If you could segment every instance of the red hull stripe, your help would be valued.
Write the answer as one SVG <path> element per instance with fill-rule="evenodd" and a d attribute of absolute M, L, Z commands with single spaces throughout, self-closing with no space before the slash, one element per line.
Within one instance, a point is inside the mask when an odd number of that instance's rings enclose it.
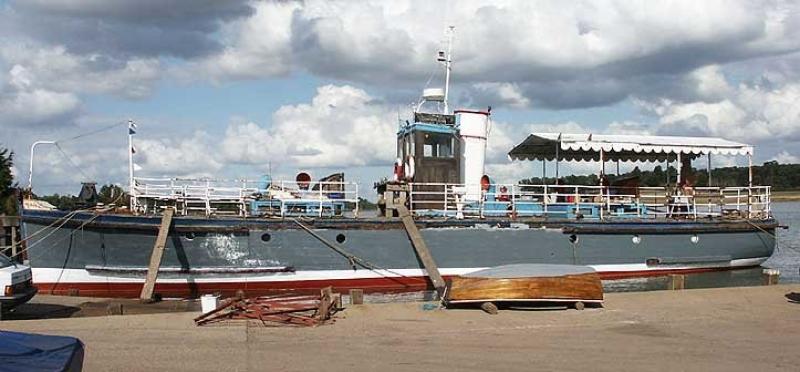
<path fill-rule="evenodd" d="M 330 286 L 337 292 L 345 292 L 350 289 L 362 289 L 367 293 L 392 293 L 413 292 L 432 289 L 425 277 L 399 277 L 391 278 L 330 279 L 326 280 L 241 282 L 164 283 L 156 283 L 155 292 L 166 298 L 178 298 L 195 297 L 209 293 L 219 293 L 225 296 L 234 296 L 238 290 L 242 290 L 249 296 L 267 295 L 285 292 L 300 293 L 316 293 L 319 289 Z M 35 283 L 41 294 L 68 295 L 95 297 L 137 298 L 144 284 L 140 282 L 123 283 L 115 282 L 77 283 L 62 282 L 58 283 Z M 667 269 L 659 270 L 598 272 L 602 280 L 611 280 L 663 276 L 673 274 L 687 274 L 748 268 L 748 267 L 720 267 L 716 268 Z M 451 278 L 445 275 L 445 279 Z"/>

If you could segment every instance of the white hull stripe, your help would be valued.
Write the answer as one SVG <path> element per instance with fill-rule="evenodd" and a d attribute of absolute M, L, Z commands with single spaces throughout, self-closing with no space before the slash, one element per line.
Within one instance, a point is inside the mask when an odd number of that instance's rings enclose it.
<path fill-rule="evenodd" d="M 385 277 L 397 278 L 402 277 L 418 277 L 425 276 L 426 272 L 421 269 L 398 269 L 375 271 L 361 269 L 357 270 L 318 270 L 257 274 L 231 275 L 218 274 L 184 275 L 180 277 L 171 277 L 160 274 L 158 283 L 231 283 L 254 282 L 281 282 L 327 280 L 370 279 Z M 82 269 L 32 268 L 34 283 L 144 283 L 144 276 L 104 275 L 98 275 Z M 685 270 L 744 267 L 757 266 L 764 262 L 768 257 L 739 259 L 728 262 L 715 264 L 711 263 L 704 263 L 681 265 L 671 265 L 649 266 L 645 264 L 626 264 L 588 265 L 600 273 L 607 272 L 655 272 L 667 270 Z M 488 269 L 485 267 L 473 268 L 440 268 L 440 273 L 445 276 L 461 275 L 478 270 Z"/>

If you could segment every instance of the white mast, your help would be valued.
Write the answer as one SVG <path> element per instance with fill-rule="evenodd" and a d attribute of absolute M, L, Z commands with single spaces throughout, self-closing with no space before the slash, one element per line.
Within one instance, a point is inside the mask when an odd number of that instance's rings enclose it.
<path fill-rule="evenodd" d="M 32 195 L 32 180 L 33 176 L 34 156 L 34 151 L 36 146 L 42 144 L 56 144 L 56 141 L 36 141 L 31 145 L 30 152 L 29 178 L 28 183 L 28 189 L 31 193 Z"/>
<path fill-rule="evenodd" d="M 454 26 L 450 25 L 448 32 L 448 47 L 444 62 L 446 70 L 445 78 L 444 99 L 443 106 L 444 110 L 444 114 L 449 114 L 448 99 L 451 68 L 452 58 L 452 43 L 454 31 Z"/>
<path fill-rule="evenodd" d="M 135 210 L 135 204 L 136 200 L 135 196 L 134 179 L 134 167 L 133 156 L 134 152 L 133 141 L 133 134 L 135 134 L 136 125 L 133 120 L 128 119 L 128 144 L 129 166 L 129 186 L 130 206 L 130 210 Z"/>

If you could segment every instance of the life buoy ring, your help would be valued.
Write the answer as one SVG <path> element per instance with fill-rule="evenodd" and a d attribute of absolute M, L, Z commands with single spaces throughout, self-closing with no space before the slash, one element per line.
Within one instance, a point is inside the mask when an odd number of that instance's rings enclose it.
<path fill-rule="evenodd" d="M 405 175 L 404 166 L 401 159 L 397 158 L 395 163 L 394 165 L 393 176 L 393 180 L 396 181 L 401 181 L 404 177 Z"/>
<path fill-rule="evenodd" d="M 296 182 L 298 186 L 299 189 L 304 190 L 308 190 L 312 179 L 311 175 L 305 172 L 302 172 L 296 175 Z"/>
<path fill-rule="evenodd" d="M 406 163 L 404 168 L 405 178 L 408 180 L 413 180 L 413 179 L 415 172 L 415 163 L 414 158 L 412 155 L 408 155 L 410 156 L 407 156 Z"/>

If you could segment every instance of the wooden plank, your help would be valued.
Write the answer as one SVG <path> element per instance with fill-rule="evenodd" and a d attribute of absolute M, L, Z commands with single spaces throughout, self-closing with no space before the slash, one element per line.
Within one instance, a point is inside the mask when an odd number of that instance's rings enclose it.
<path fill-rule="evenodd" d="M 453 278 L 447 293 L 447 301 L 485 301 L 508 300 L 570 300 L 603 301 L 603 290 L 601 281 L 597 273 L 582 274 L 547 277 L 513 278 L 514 279 L 474 277 L 457 277 Z"/>
<path fill-rule="evenodd" d="M 434 287 L 441 297 L 444 292 L 446 284 L 439 271 L 438 267 L 429 250 L 409 211 L 404 204 L 399 204 L 394 207 L 398 210 L 399 217 L 401 218 L 409 238 L 419 258 L 422 262 Z"/>
<path fill-rule="evenodd" d="M 361 289 L 350 289 L 349 293 L 350 299 L 350 304 L 355 305 L 359 305 L 363 304 L 364 299 L 363 294 L 363 290 Z"/>
<path fill-rule="evenodd" d="M 174 208 L 168 207 L 163 212 L 161 224 L 151 256 L 146 279 L 139 298 L 144 301 L 150 301 L 153 299 L 154 289 L 161 263 L 173 217 L 175 212 Z"/>
<path fill-rule="evenodd" d="M 11 239 L 10 244 L 12 247 L 12 258 L 16 261 L 22 261 L 17 257 L 18 253 L 18 246 L 17 227 L 12 226 L 11 229 L 11 233 L 10 235 Z"/>
<path fill-rule="evenodd" d="M 670 281 L 668 284 L 668 288 L 671 290 L 681 290 L 685 289 L 685 275 L 679 274 L 670 275 Z"/>

